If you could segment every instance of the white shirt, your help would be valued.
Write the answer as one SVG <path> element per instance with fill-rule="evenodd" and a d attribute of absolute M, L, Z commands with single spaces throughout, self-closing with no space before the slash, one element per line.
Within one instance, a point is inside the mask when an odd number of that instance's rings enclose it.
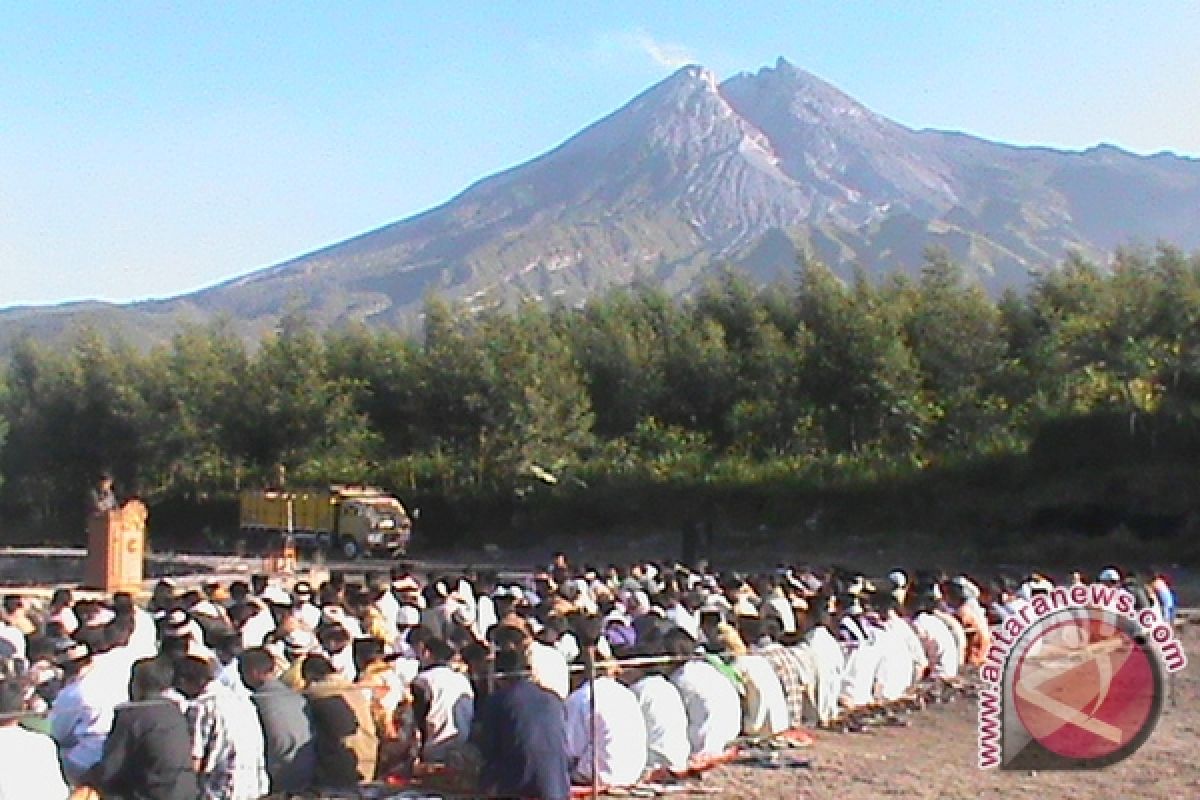
<path fill-rule="evenodd" d="M 0 658 L 14 658 L 26 659 L 27 652 L 25 635 L 17 628 L 0 619 Z"/>
<path fill-rule="evenodd" d="M 306 602 L 295 609 L 295 615 L 302 626 L 311 632 L 316 630 L 320 623 L 322 615 L 321 609 L 310 602 Z"/>
<path fill-rule="evenodd" d="M 79 624 L 78 618 L 74 611 L 69 605 L 60 609 L 50 616 L 50 621 L 57 622 L 62 628 L 65 634 L 69 636 L 73 634 L 78 628 Z"/>
<path fill-rule="evenodd" d="M 390 636 L 394 638 L 397 632 L 397 618 L 399 613 L 400 605 L 393 592 L 390 589 L 383 592 L 380 598 L 374 602 L 374 606 L 380 613 L 383 618 L 386 628 Z M 391 645 L 391 640 L 386 643 Z"/>
<path fill-rule="evenodd" d="M 740 732 L 742 715 L 739 694 L 732 681 L 707 662 L 697 660 L 685 663 L 671 675 L 670 681 L 679 691 L 687 714 L 689 742 L 694 755 L 714 756 L 722 754 Z"/>
<path fill-rule="evenodd" d="M 276 624 L 273 616 L 269 610 L 263 609 L 253 616 L 246 620 L 241 629 L 242 643 L 245 649 L 261 647 L 266 637 L 275 630 Z"/>
<path fill-rule="evenodd" d="M 0 725 L 0 800 L 67 800 L 69 791 L 63 777 L 54 740 L 48 736 L 23 729 L 17 725 Z"/>
<path fill-rule="evenodd" d="M 251 693 L 242 680 L 239 667 L 239 658 L 234 658 L 227 664 L 221 664 L 218 660 L 216 671 L 216 681 L 234 693 L 249 697 Z"/>
<path fill-rule="evenodd" d="M 475 616 L 476 630 L 480 636 L 486 636 L 489 630 L 498 623 L 493 598 L 487 595 L 483 595 L 477 599 Z"/>
<path fill-rule="evenodd" d="M 92 666 L 80 677 L 67 684 L 57 696 L 48 716 L 53 738 L 58 743 L 65 772 L 69 780 L 76 780 L 101 759 L 104 743 L 112 728 L 115 706 L 128 700 L 128 684 L 120 685 L 102 672 L 96 672 Z"/>
<path fill-rule="evenodd" d="M 806 641 L 813 656 L 817 674 L 816 697 L 817 717 L 820 722 L 828 722 L 837 715 L 838 699 L 840 694 L 845 660 L 841 647 L 831 633 L 823 626 L 816 626 L 806 636 Z"/>
<path fill-rule="evenodd" d="M 352 683 L 357 679 L 357 667 L 354 661 L 353 652 L 353 646 L 350 642 L 339 652 L 335 654 L 331 653 L 328 656 L 331 664 L 337 673 L 346 680 Z"/>
<path fill-rule="evenodd" d="M 779 591 L 774 591 L 768 599 L 767 604 L 773 613 L 779 618 L 783 632 L 789 634 L 795 633 L 797 629 L 795 611 L 786 595 Z"/>
<path fill-rule="evenodd" d="M 686 710 L 678 690 L 665 677 L 658 675 L 648 675 L 636 682 L 631 688 L 638 700 L 647 734 L 647 768 L 665 766 L 678 774 L 686 771 L 691 751 L 689 740 Z"/>
<path fill-rule="evenodd" d="M 667 619 L 686 632 L 694 639 L 700 641 L 699 619 L 698 615 L 691 612 L 681 603 L 677 602 L 665 611 Z"/>
<path fill-rule="evenodd" d="M 467 677 L 447 666 L 436 666 L 419 672 L 414 683 L 424 688 L 429 699 L 429 708 L 426 716 L 425 729 L 426 739 L 423 750 L 423 757 L 429 761 L 443 760 L 452 750 L 466 743 L 470 733 L 474 712 L 474 697 L 473 690 Z"/>
<path fill-rule="evenodd" d="M 839 700 L 844 707 L 853 708 L 870 705 L 875 700 L 875 683 L 885 652 L 876 642 L 880 631 L 873 631 L 872 639 L 845 647 L 846 657 Z"/>
<path fill-rule="evenodd" d="M 570 691 L 569 668 L 566 661 L 560 652 L 553 647 L 534 641 L 531 646 L 530 656 L 533 679 L 535 683 L 555 693 L 562 699 L 566 699 Z"/>
<path fill-rule="evenodd" d="M 619 787 L 632 785 L 640 779 L 647 761 L 647 733 L 637 695 L 611 677 L 602 676 L 595 679 L 595 757 L 596 775 L 600 786 Z M 567 735 L 567 753 L 574 781 L 586 783 L 592 780 L 593 753 L 591 689 L 586 682 L 566 699 Z"/>
<path fill-rule="evenodd" d="M 135 661 L 147 658 L 154 658 L 158 653 L 157 628 L 154 615 L 140 607 L 135 607 L 133 611 L 134 629 L 130 638 L 129 647 Z"/>
<path fill-rule="evenodd" d="M 950 632 L 955 642 L 955 651 L 958 657 L 958 669 L 965 665 L 968 640 L 962 622 L 953 614 L 940 610 L 933 613 L 942 621 Z"/>
<path fill-rule="evenodd" d="M 269 781 L 265 763 L 265 743 L 264 734 L 256 708 L 249 694 L 236 693 L 214 680 L 206 688 L 204 694 L 214 697 L 217 711 L 224 719 L 228 736 L 234 747 L 234 786 L 232 800 L 256 800 L 269 791 Z"/>
<path fill-rule="evenodd" d="M 768 660 L 761 655 L 742 655 L 735 658 L 735 666 L 742 675 L 746 692 L 745 697 L 742 732 L 747 735 L 756 736 L 777 734 L 787 730 L 790 726 L 788 705 L 780 680 Z"/>
<path fill-rule="evenodd" d="M 468 622 L 472 622 L 476 619 L 477 611 L 477 600 L 474 589 L 470 582 L 460 579 L 456 587 L 455 592 L 465 610 L 465 618 Z"/>
<path fill-rule="evenodd" d="M 393 670 L 405 686 L 413 682 L 419 673 L 420 665 L 418 659 L 407 656 L 401 656 L 396 658 L 392 662 L 392 666 Z"/>
<path fill-rule="evenodd" d="M 562 634 L 555 642 L 553 646 L 564 658 L 568 665 L 578 659 L 581 653 L 578 643 L 574 635 L 569 631 Z"/>
<path fill-rule="evenodd" d="M 912 628 L 906 620 L 893 616 L 885 621 L 882 629 L 877 632 L 877 645 L 883 650 L 877 678 L 878 689 L 881 699 L 886 702 L 892 702 L 902 697 L 914 683 L 926 664 L 924 649 Z"/>
<path fill-rule="evenodd" d="M 957 643 L 951 631 L 944 621 L 929 612 L 922 612 L 913 620 L 913 626 L 924 648 L 933 678 L 951 678 L 957 676 L 960 660 Z"/>
<path fill-rule="evenodd" d="M 134 665 L 139 658 L 130 646 L 114 648 L 106 652 L 94 655 L 92 671 L 90 681 L 102 682 L 121 698 L 121 702 L 128 702 L 128 688 L 132 675 Z"/>

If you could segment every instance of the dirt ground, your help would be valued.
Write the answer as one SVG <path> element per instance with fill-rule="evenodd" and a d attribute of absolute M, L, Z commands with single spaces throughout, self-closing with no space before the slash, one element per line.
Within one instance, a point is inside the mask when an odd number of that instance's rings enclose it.
<path fill-rule="evenodd" d="M 876 728 L 864 733 L 820 733 L 814 747 L 792 753 L 811 762 L 809 767 L 772 768 L 732 766 L 713 771 L 704 778 L 705 785 L 723 790 L 721 796 L 748 798 L 837 798 L 841 800 L 875 800 L 894 797 L 909 800 L 953 800 L 1081 797 L 1132 798 L 1200 798 L 1200 764 L 1195 757 L 1200 720 L 1200 625 L 1188 624 L 1180 636 L 1189 656 L 1189 667 L 1175 676 L 1174 703 L 1169 702 L 1148 742 L 1128 759 L 1103 770 L 1084 772 L 981 771 L 977 766 L 976 703 L 965 699 L 912 714 L 910 728 Z"/>

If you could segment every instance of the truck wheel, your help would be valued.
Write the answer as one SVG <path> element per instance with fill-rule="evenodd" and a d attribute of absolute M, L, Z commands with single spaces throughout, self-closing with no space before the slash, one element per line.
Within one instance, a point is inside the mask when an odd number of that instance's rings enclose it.
<path fill-rule="evenodd" d="M 345 537 L 340 541 L 339 550 L 340 555 L 346 560 L 352 561 L 357 560 L 361 553 L 361 548 L 357 540 L 350 537 Z"/>

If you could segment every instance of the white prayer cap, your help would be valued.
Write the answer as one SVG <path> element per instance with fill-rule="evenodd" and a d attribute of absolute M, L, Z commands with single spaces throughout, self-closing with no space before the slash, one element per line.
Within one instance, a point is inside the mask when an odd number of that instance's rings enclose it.
<path fill-rule="evenodd" d="M 283 606 L 291 605 L 292 601 L 290 594 L 281 587 L 277 586 L 268 586 L 261 594 L 261 598 L 271 604 Z"/>

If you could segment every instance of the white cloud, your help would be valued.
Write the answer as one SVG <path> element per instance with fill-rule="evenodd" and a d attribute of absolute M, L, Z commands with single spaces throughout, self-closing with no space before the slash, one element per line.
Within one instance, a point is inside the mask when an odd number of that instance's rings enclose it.
<path fill-rule="evenodd" d="M 593 58 L 598 62 L 610 66 L 622 63 L 629 63 L 632 58 L 645 57 L 658 67 L 674 70 L 699 62 L 692 50 L 684 45 L 658 39 L 641 28 L 618 32 L 607 32 L 597 36 L 592 51 Z"/>
<path fill-rule="evenodd" d="M 644 30 L 636 30 L 625 34 L 621 37 L 627 45 L 642 52 L 658 65 L 666 68 L 675 69 L 697 63 L 697 59 L 690 49 L 683 45 L 677 43 L 658 40 Z"/>

